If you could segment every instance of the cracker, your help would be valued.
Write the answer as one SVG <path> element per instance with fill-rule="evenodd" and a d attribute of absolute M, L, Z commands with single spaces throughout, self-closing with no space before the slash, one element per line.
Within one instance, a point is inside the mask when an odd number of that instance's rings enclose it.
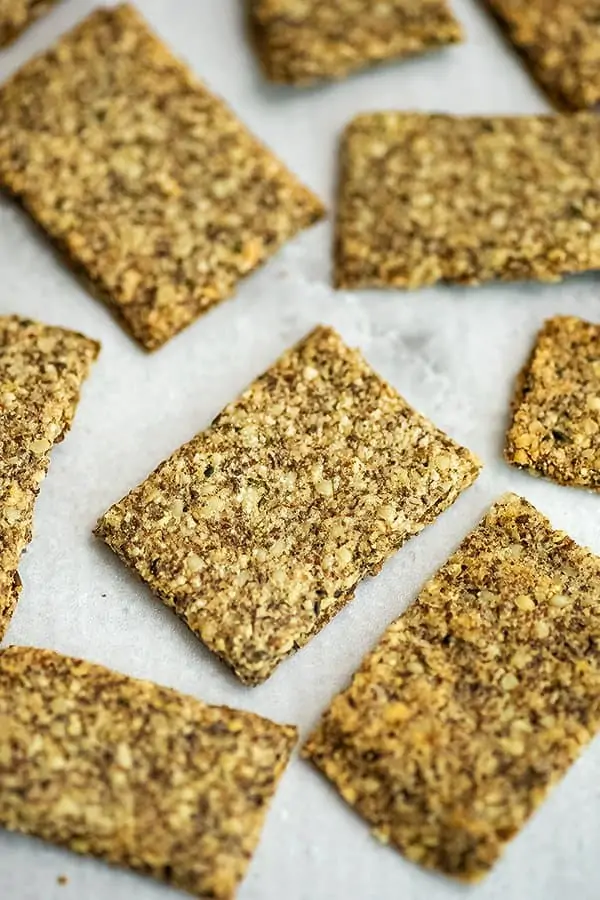
<path fill-rule="evenodd" d="M 8 45 L 14 40 L 37 19 L 48 12 L 60 0 L 0 0 L 0 48 Z"/>
<path fill-rule="evenodd" d="M 382 841 L 392 843 L 411 860 L 468 882 L 484 877 L 506 846 L 588 743 L 600 724 L 600 560 L 551 527 L 548 520 L 523 499 L 510 494 L 494 505 L 483 521 L 425 587 L 414 605 L 389 628 L 375 650 L 366 658 L 349 688 L 336 698 L 303 750 L 368 822 Z"/>
<path fill-rule="evenodd" d="M 366 0 L 257 0 L 252 0 L 253 23 L 261 60 L 267 76 L 275 82 L 302 85 L 318 80 L 343 78 L 354 71 L 382 61 L 414 55 L 462 41 L 462 31 L 446 0 L 391 0 L 382 5 Z"/>
<path fill-rule="evenodd" d="M 600 326 L 574 317 L 559 316 L 546 321 L 537 337 L 533 351 L 517 382 L 512 412 L 513 418 L 507 437 L 505 457 L 510 463 L 568 486 L 581 486 L 600 491 Z"/>
<path fill-rule="evenodd" d="M 322 216 L 323 206 L 284 166 L 246 130 L 229 108 L 205 88 L 148 29 L 133 7 L 125 5 L 96 11 L 52 49 L 27 64 L 0 91 L 0 181 L 17 198 L 145 348 L 153 351 L 213 306 L 231 295 L 241 279 L 270 257 L 287 240 Z"/>
<path fill-rule="evenodd" d="M 96 665 L 44 650 L 16 647 L 0 652 L 0 824 L 13 831 L 24 832 L 154 877 L 199 897 L 233 898 L 258 842 L 267 810 L 297 737 L 296 728 L 278 725 L 259 716 L 222 707 L 209 707 L 193 698 L 149 682 L 133 679 Z"/>
<path fill-rule="evenodd" d="M 600 0 L 553 0 L 550 8 L 546 0 L 528 0 L 527 4 L 519 0 L 484 0 L 497 19 L 541 86 L 561 109 L 584 109 L 594 107 L 600 101 Z"/>
<path fill-rule="evenodd" d="M 600 170 L 600 119 L 594 115 L 506 117 L 463 117 L 393 113 L 362 115 L 350 124 L 343 141 L 341 194 L 337 225 L 336 282 L 342 288 L 389 286 L 416 288 L 442 281 L 475 284 L 494 279 L 556 281 L 566 274 L 600 267 L 600 209 L 595 199 Z"/>
<path fill-rule="evenodd" d="M 348 348 L 331 328 L 319 327 L 287 353 L 218 416 L 211 426 L 186 444 L 101 519 L 96 531 L 109 545 L 190 628 L 249 685 L 264 681 L 284 658 L 306 643 L 349 601 L 359 580 L 375 572 L 410 537 L 435 519 L 478 476 L 479 462 L 416 412 L 368 366 L 359 352 Z"/>
<path fill-rule="evenodd" d="M 0 641 L 4 635 L 17 602 L 20 585 L 17 569 L 20 556 L 31 539 L 34 505 L 37 494 L 48 469 L 50 452 L 55 443 L 60 442 L 69 429 L 77 407 L 81 386 L 100 350 L 97 343 L 77 333 L 12 316 L 0 318 Z"/>

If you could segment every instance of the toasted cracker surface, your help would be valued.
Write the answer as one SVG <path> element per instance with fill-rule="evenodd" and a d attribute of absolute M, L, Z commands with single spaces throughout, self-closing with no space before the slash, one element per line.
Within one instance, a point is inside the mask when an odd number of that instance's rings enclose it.
<path fill-rule="evenodd" d="M 169 689 L 122 675 L 97 665 L 44 650 L 14 647 L 0 652 L 0 824 L 9 829 L 26 833 L 155 877 L 199 897 L 233 898 L 257 845 L 268 806 L 296 740 L 296 729 L 279 725 L 255 715 L 222 707 L 211 707 Z"/>
<path fill-rule="evenodd" d="M 211 426 L 179 450 L 125 498 L 110 509 L 98 525 L 97 532 L 246 684 L 262 682 L 286 656 L 307 642 L 351 598 L 358 582 L 367 574 L 376 572 L 390 555 L 452 503 L 479 473 L 479 462 L 411 408 L 405 401 L 367 365 L 360 353 L 347 347 L 332 329 L 320 327 L 287 353 L 218 416 Z"/>
<path fill-rule="evenodd" d="M 594 107 L 600 100 L 600 0 L 526 0 L 484 0 L 485 4 L 491 9 L 526 62 L 539 83 L 560 108 L 583 109 Z"/>
<path fill-rule="evenodd" d="M 0 640 L 4 635 L 17 602 L 20 585 L 17 568 L 21 554 L 31 539 L 34 505 L 37 494 L 48 469 L 50 452 L 55 443 L 60 442 L 69 429 L 77 407 L 81 387 L 99 351 L 97 343 L 77 333 L 12 316 L 0 318 Z"/>
<path fill-rule="evenodd" d="M 412 861 L 470 882 L 486 874 L 504 848 L 600 727 L 600 560 L 551 527 L 548 520 L 523 499 L 510 494 L 494 505 L 483 521 L 425 587 L 414 605 L 389 628 L 375 650 L 366 658 L 350 687 L 336 698 L 303 750 L 368 822 L 382 841 L 392 843 Z"/>
<path fill-rule="evenodd" d="M 446 0 L 391 0 L 382 5 L 366 0 L 251 0 L 252 12 L 260 55 L 267 77 L 276 82 L 300 85 L 323 79 L 343 78 L 355 70 L 386 60 L 413 55 L 462 40 L 462 31 Z"/>
<path fill-rule="evenodd" d="M 587 112 L 572 116 L 460 117 L 389 112 L 360 116 L 351 123 L 343 138 L 341 183 L 336 246 L 336 283 L 343 288 L 390 286 L 416 288 L 442 281 L 475 284 L 495 279 L 557 281 L 568 273 L 596 269 L 600 264 L 600 209 L 595 198 L 600 169 L 600 118 Z"/>
<path fill-rule="evenodd" d="M 507 437 L 505 457 L 511 463 L 552 479 L 562 485 L 581 486 L 600 491 L 600 326 L 574 317 L 558 316 L 547 321 L 538 335 L 530 358 L 518 378 L 513 405 L 513 418 Z"/>
<path fill-rule="evenodd" d="M 240 280 L 269 257 L 288 239 L 323 215 L 322 205 L 282 164 L 248 132 L 228 107 L 205 88 L 150 31 L 131 5 L 97 10 L 47 53 L 26 64 L 0 91 L 0 181 L 12 192 L 146 349 L 157 348 L 215 304 L 231 295 Z"/>
<path fill-rule="evenodd" d="M 6 46 L 19 36 L 23 31 L 37 19 L 48 12 L 59 0 L 0 0 L 0 47 Z"/>

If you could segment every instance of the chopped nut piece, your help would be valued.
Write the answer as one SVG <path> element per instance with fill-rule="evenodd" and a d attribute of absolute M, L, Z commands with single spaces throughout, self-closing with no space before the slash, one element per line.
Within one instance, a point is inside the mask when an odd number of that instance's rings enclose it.
<path fill-rule="evenodd" d="M 0 48 L 9 44 L 14 40 L 37 19 L 48 12 L 60 0 L 0 0 Z"/>
<path fill-rule="evenodd" d="M 186 624 L 248 684 L 263 682 L 286 656 L 308 642 L 351 598 L 359 580 L 376 571 L 412 535 L 437 518 L 477 476 L 480 463 L 419 415 L 332 330 L 321 326 L 288 352 L 219 415 L 210 427 L 181 448 L 123 500 L 107 511 L 96 531 Z M 177 497 L 194 518 L 192 529 L 165 511 Z M 382 509 L 395 508 L 399 514 L 385 523 L 379 516 Z M 437 458 L 451 458 L 451 466 L 438 469 Z M 351 428 L 338 428 L 341 417 L 351 419 Z M 306 381 L 306 368 L 317 370 L 318 377 Z M 190 476 L 184 485 L 177 476 L 183 470 Z M 257 439 L 245 440 L 248 429 Z"/>
<path fill-rule="evenodd" d="M 251 713 L 207 706 L 195 699 L 145 681 L 136 680 L 90 663 L 38 649 L 14 647 L 0 652 L 0 824 L 9 830 L 23 832 L 152 876 L 199 897 L 233 898 L 258 842 L 266 812 L 297 738 L 296 729 L 276 724 Z M 77 715 L 82 727 L 75 735 L 67 726 L 66 712 Z"/>
<path fill-rule="evenodd" d="M 483 0 L 491 9 L 540 84 L 560 108 L 575 109 L 591 108 L 600 103 L 600 0 L 552 0 L 551 8 L 546 0 Z"/>
<path fill-rule="evenodd" d="M 259 0 L 251 0 L 254 29 L 261 61 L 267 77 L 276 82 L 297 85 L 308 84 L 317 80 L 343 78 L 354 71 L 382 61 L 410 56 L 462 41 L 462 31 L 446 0 L 388 0 L 374 4 L 371 0 Z"/>
<path fill-rule="evenodd" d="M 573 116 L 470 117 L 393 113 L 361 115 L 350 124 L 343 139 L 341 189 L 337 226 L 335 276 L 337 287 L 350 288 L 395 286 L 412 289 L 442 281 L 475 284 L 495 279 L 556 281 L 569 273 L 600 268 L 600 208 L 594 197 L 600 174 L 600 116 L 584 113 Z M 500 229 L 491 220 L 498 207 L 506 213 L 506 225 Z"/>
<path fill-rule="evenodd" d="M 585 487 L 600 491 L 600 409 L 595 407 L 595 400 L 600 397 L 600 325 L 586 322 L 574 317 L 555 317 L 546 322 L 537 337 L 533 352 L 518 378 L 512 408 L 513 419 L 508 433 L 505 454 L 507 461 L 549 478 L 563 485 Z"/>
<path fill-rule="evenodd" d="M 322 204 L 246 129 L 223 102 L 211 94 L 152 33 L 131 5 L 97 10 L 49 51 L 26 64 L 0 91 L 0 180 L 18 199 L 64 253 L 77 271 L 82 271 L 145 349 L 155 350 L 213 306 L 232 294 L 241 278 L 274 254 L 288 239 L 323 216 Z"/>
<path fill-rule="evenodd" d="M 509 494 L 496 503 L 450 559 L 425 586 L 414 605 L 389 628 L 375 649 L 364 661 L 352 684 L 335 699 L 303 750 L 368 822 L 411 860 L 463 880 L 474 881 L 485 875 L 500 855 L 507 841 L 515 835 L 600 727 L 600 559 L 553 529 L 547 519 L 521 498 Z M 521 610 L 514 599 L 547 590 L 549 583 L 561 583 L 572 602 L 555 606 L 547 603 Z M 517 540 L 523 551 L 517 558 L 504 552 Z"/>
<path fill-rule="evenodd" d="M 15 317 L 0 317 L 0 641 L 4 636 L 17 602 L 20 585 L 17 568 L 21 554 L 31 539 L 34 505 L 36 497 L 49 465 L 49 452 L 54 444 L 62 440 L 69 429 L 77 407 L 81 386 L 99 352 L 98 344 L 76 333 Z"/>

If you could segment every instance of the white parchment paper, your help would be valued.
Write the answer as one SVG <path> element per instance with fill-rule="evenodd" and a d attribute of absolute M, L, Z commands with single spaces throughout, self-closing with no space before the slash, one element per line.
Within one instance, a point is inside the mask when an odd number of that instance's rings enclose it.
<path fill-rule="evenodd" d="M 511 386 L 543 318 L 562 312 L 600 320 L 599 286 L 595 276 L 569 279 L 560 285 L 495 285 L 476 290 L 444 287 L 413 293 L 335 293 L 330 286 L 331 225 L 326 222 L 301 236 L 241 287 L 236 298 L 218 307 L 152 357 L 141 352 L 98 302 L 88 296 L 18 209 L 0 199 L 0 315 L 15 312 L 81 330 L 103 342 L 103 351 L 88 383 L 71 434 L 56 451 L 36 509 L 35 537 L 19 568 L 25 587 L 6 641 L 54 648 L 189 692 L 206 701 L 250 709 L 308 731 L 386 627 L 399 614 L 496 497 L 508 489 L 522 493 L 576 539 L 600 553 L 600 497 L 538 481 L 505 466 L 501 452 Z M 91 533 L 97 518 L 175 448 L 209 423 L 213 416 L 287 347 L 320 321 L 334 325 L 422 412 L 480 455 L 487 466 L 477 484 L 434 525 L 403 548 L 378 577 L 360 586 L 355 601 L 307 647 L 282 666 L 265 686 L 245 690 Z M 262 79 L 243 31 L 242 0 L 138 0 L 138 5 L 159 33 L 330 206 L 334 196 L 337 139 L 347 119 L 362 111 L 389 108 L 466 113 L 530 113 L 548 110 L 547 103 L 475 0 L 455 0 L 455 9 L 468 31 L 466 45 L 363 74 L 342 83 L 301 92 L 269 86 Z M 597 900 L 600 896 L 600 741 L 583 756 L 482 885 L 470 890 L 423 872 L 371 838 L 366 826 L 306 763 L 294 758 L 278 792 L 258 852 L 239 896 L 245 900 L 451 900 L 472 895 L 477 900 Z M 154 883 L 25 838 L 0 832 L 0 900 L 157 900 L 181 895 Z M 0 56 L 1 79 L 94 8 L 93 0 L 66 0 Z"/>

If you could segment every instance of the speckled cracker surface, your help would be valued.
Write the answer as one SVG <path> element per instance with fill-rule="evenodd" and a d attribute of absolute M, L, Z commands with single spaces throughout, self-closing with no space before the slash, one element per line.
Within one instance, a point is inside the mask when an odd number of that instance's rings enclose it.
<path fill-rule="evenodd" d="M 272 255 L 284 242 L 322 216 L 322 205 L 274 156 L 255 139 L 221 100 L 212 95 L 157 39 L 130 5 L 98 10 L 48 52 L 26 64 L 0 91 L 0 182 L 12 192 L 146 349 L 154 350 L 218 302 L 231 295 L 240 279 Z"/>
<path fill-rule="evenodd" d="M 20 585 L 17 568 L 21 554 L 31 539 L 34 505 L 37 494 L 48 469 L 50 451 L 55 443 L 62 440 L 70 426 L 78 404 L 80 389 L 99 350 L 99 344 L 77 333 L 12 316 L 0 318 L 0 641 L 4 635 L 17 602 Z"/>
<path fill-rule="evenodd" d="M 109 510 L 96 531 L 245 683 L 255 684 L 265 680 L 285 657 L 308 641 L 350 600 L 357 584 L 366 574 L 373 573 L 412 535 L 434 520 L 478 476 L 479 462 L 418 414 L 329 328 L 320 327 L 287 353 L 218 416 L 211 426 L 179 450 L 126 497 Z"/>
<path fill-rule="evenodd" d="M 30 25 L 37 19 L 48 12 L 59 0 L 0 0 L 0 47 L 6 46 L 16 38 Z"/>
<path fill-rule="evenodd" d="M 600 100 L 600 0 L 526 0 L 482 0 L 495 15 L 539 83 L 561 108 L 582 109 L 594 107 Z"/>
<path fill-rule="evenodd" d="M 600 264 L 600 208 L 595 198 L 600 171 L 600 118 L 594 115 L 519 117 L 460 117 L 387 112 L 360 116 L 350 124 L 343 139 L 341 191 L 337 223 L 335 282 L 342 288 L 389 286 L 416 288 L 442 281 L 475 284 L 495 279 L 556 281 L 567 273 L 596 269 Z"/>
<path fill-rule="evenodd" d="M 0 652 L 0 825 L 41 838 L 163 880 L 198 897 L 233 898 L 255 850 L 270 801 L 296 741 L 296 728 L 281 726 L 250 713 L 214 707 L 149 682 L 132 679 L 96 665 L 43 650 L 14 647 Z"/>
<path fill-rule="evenodd" d="M 354 71 L 381 61 L 413 55 L 462 40 L 461 27 L 454 17 L 446 0 L 391 0 L 385 3 L 374 3 L 369 0 L 250 0 L 259 53 L 267 76 L 277 82 L 300 85 L 322 79 L 342 78 Z"/>
<path fill-rule="evenodd" d="M 600 560 L 551 527 L 548 520 L 523 499 L 510 494 L 494 505 L 484 520 L 426 586 L 413 606 L 389 628 L 375 650 L 366 658 L 350 687 L 336 698 L 303 750 L 368 822 L 380 839 L 394 845 L 413 861 L 469 882 L 481 878 L 598 730 L 600 716 Z"/>
<path fill-rule="evenodd" d="M 513 419 L 508 433 L 505 454 L 507 461 L 565 485 L 580 486 L 600 491 L 600 326 L 574 317 L 556 317 L 547 321 L 538 335 L 530 358 L 518 378 L 513 405 Z"/>

